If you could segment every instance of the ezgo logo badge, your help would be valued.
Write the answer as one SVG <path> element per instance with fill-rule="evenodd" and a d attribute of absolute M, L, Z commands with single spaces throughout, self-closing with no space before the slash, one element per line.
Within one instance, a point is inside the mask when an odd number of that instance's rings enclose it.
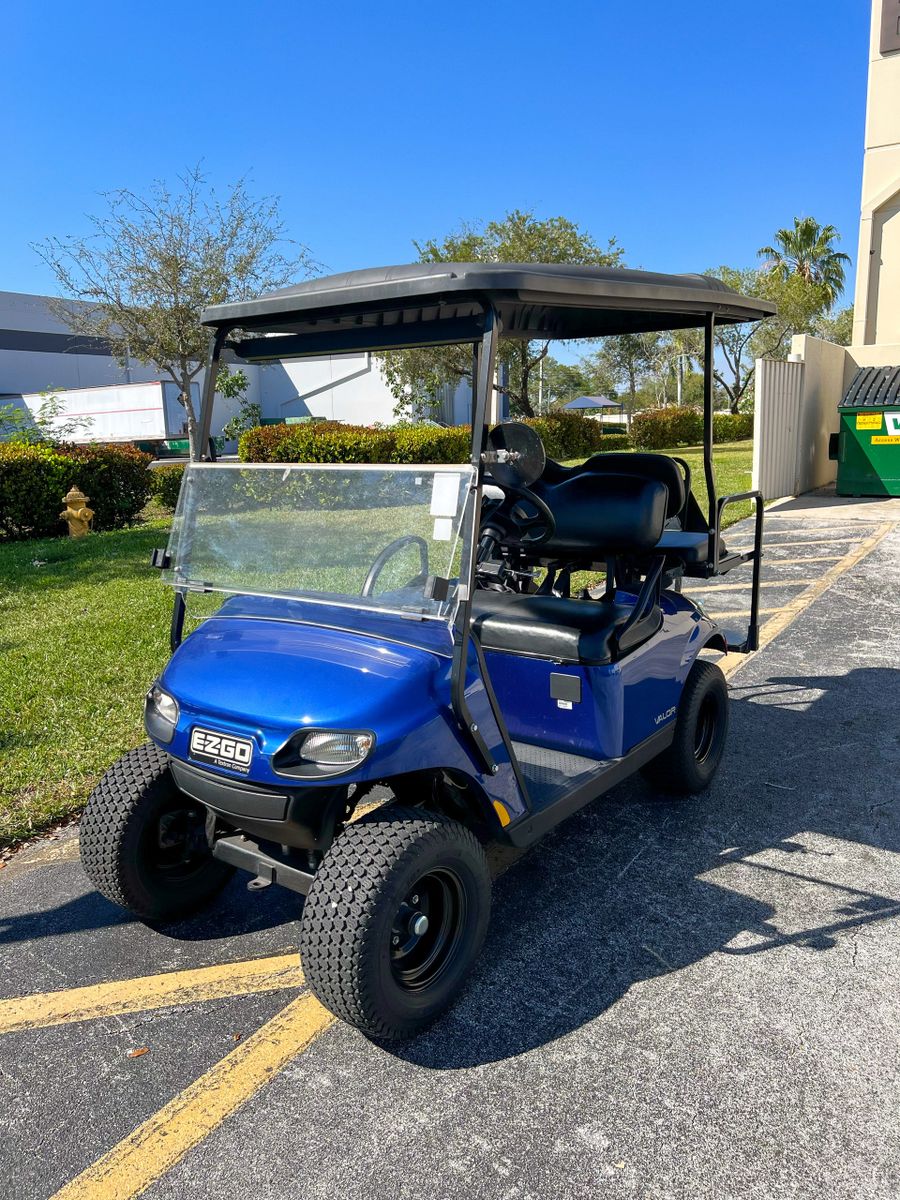
<path fill-rule="evenodd" d="M 198 727 L 194 727 L 191 734 L 190 745 L 190 756 L 195 759 L 207 762 L 246 774 L 249 770 L 253 752 L 252 742 L 248 739 L 233 737 Z"/>

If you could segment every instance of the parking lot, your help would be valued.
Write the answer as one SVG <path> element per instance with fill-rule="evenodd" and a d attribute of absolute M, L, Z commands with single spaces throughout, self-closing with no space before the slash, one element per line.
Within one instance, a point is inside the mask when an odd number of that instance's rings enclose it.
<path fill-rule="evenodd" d="M 155 930 L 136 923 L 92 892 L 79 867 L 75 829 L 24 848 L 0 874 L 0 1106 L 5 1196 L 16 1198 L 208 1197 L 239 1193 L 264 1198 L 525 1197 L 895 1197 L 900 1189 L 897 944 L 900 909 L 900 826 L 896 782 L 900 762 L 897 585 L 900 551 L 897 503 L 852 505 L 812 499 L 773 509 L 767 520 L 762 596 L 763 648 L 748 660 L 728 655 L 733 714 L 728 754 L 712 789 L 692 802 L 659 800 L 639 778 L 615 788 L 518 861 L 498 857 L 492 925 L 483 957 L 461 1002 L 428 1033 L 390 1051 L 333 1022 L 305 989 L 296 954 L 299 898 L 273 888 L 252 894 L 238 877 L 214 908 L 189 921 Z M 745 623 L 750 591 L 735 575 L 690 591 L 729 629 Z M 729 545 L 750 545 L 749 522 L 729 530 Z"/>

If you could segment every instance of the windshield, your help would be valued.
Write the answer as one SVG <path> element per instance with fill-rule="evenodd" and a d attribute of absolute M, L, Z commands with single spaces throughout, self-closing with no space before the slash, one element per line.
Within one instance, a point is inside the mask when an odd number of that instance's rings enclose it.
<path fill-rule="evenodd" d="M 163 578 L 173 586 L 196 590 L 290 598 L 440 619 L 453 617 L 460 555 L 460 530 L 474 472 L 470 466 L 189 464 L 186 470 L 168 546 L 170 564 Z"/>

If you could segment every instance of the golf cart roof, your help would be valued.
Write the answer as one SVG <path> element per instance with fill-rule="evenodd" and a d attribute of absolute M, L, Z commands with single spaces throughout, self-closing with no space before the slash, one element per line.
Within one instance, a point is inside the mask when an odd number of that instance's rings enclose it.
<path fill-rule="evenodd" d="M 720 324 L 762 319 L 776 310 L 768 301 L 741 296 L 717 279 L 699 275 L 670 275 L 618 268 L 561 264 L 511 264 L 439 262 L 367 269 L 319 278 L 260 296 L 256 299 L 211 307 L 202 314 L 202 322 L 223 334 L 239 328 L 243 339 L 227 344 L 241 358 L 252 360 L 474 341 L 481 336 L 485 312 L 492 307 L 498 316 L 503 336 L 524 339 L 575 339 L 625 333 L 699 327 L 710 312 Z M 248 337 L 253 334 L 286 334 L 280 338 Z"/>

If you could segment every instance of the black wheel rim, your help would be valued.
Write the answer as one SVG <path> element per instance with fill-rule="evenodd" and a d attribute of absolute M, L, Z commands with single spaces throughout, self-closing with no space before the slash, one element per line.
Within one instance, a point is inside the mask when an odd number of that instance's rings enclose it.
<path fill-rule="evenodd" d="M 180 806 L 163 812 L 148 826 L 145 843 L 146 863 L 153 873 L 171 883 L 182 883 L 196 876 L 212 860 L 205 834 L 205 816 L 199 808 Z"/>
<path fill-rule="evenodd" d="M 458 952 L 467 911 L 465 888 L 456 873 L 446 868 L 440 868 L 423 875 L 409 890 L 399 908 L 391 928 L 391 969 L 396 982 L 407 992 L 421 992 L 435 985 L 450 967 Z"/>
<path fill-rule="evenodd" d="M 696 727 L 694 752 L 696 761 L 701 764 L 706 763 L 714 751 L 718 726 L 718 706 L 713 696 L 707 695 L 703 700 L 701 704 Z"/>

